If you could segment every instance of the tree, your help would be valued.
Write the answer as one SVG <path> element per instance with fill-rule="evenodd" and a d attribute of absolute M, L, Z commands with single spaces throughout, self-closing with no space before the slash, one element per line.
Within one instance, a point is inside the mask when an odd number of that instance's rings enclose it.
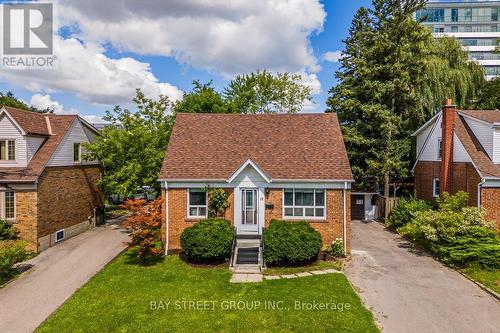
<path fill-rule="evenodd" d="M 500 109 L 500 77 L 498 77 L 493 79 L 486 82 L 481 88 L 479 92 L 477 100 L 475 104 L 475 109 L 488 110 Z"/>
<path fill-rule="evenodd" d="M 223 94 L 226 100 L 230 102 L 235 111 L 241 113 L 295 113 L 301 110 L 306 100 L 312 101 L 311 92 L 311 88 L 301 83 L 301 75 L 297 74 L 283 73 L 272 74 L 266 70 L 254 73 L 239 75 L 229 83 L 228 87 L 225 88 Z"/>
<path fill-rule="evenodd" d="M 100 160 L 105 172 L 102 182 L 105 192 L 109 194 L 116 193 L 126 196 L 135 191 L 137 187 L 146 185 L 158 188 L 159 184 L 157 180 L 173 124 L 174 116 L 168 112 L 172 104 L 166 96 L 160 95 L 158 102 L 145 97 L 143 93 L 138 89 L 134 101 L 138 111 L 132 112 L 117 105 L 112 112 L 108 111 L 103 119 L 111 123 L 104 127 L 94 143 L 86 145 L 88 158 Z"/>
<path fill-rule="evenodd" d="M 55 111 L 54 110 L 48 107 L 49 108 L 43 109 L 38 109 L 32 106 L 28 106 L 25 102 L 15 97 L 13 93 L 9 91 L 5 93 L 0 92 L 0 107 L 5 106 L 21 109 L 35 112 L 46 113 L 52 113 Z"/>
<path fill-rule="evenodd" d="M 191 92 L 185 92 L 181 101 L 176 102 L 174 109 L 176 113 L 230 113 L 232 111 L 228 102 L 224 100 L 220 93 L 215 90 L 212 86 L 212 80 L 204 84 L 197 80 L 193 81 L 193 88 Z"/>
<path fill-rule="evenodd" d="M 331 89 L 327 103 L 329 112 L 337 112 L 339 117 L 354 175 L 357 180 L 363 187 L 378 189 L 383 182 L 386 195 L 391 178 L 404 177 L 408 174 L 409 158 L 411 147 L 411 133 L 438 110 L 444 97 L 455 97 L 459 103 L 466 103 L 471 100 L 482 79 L 481 67 L 467 61 L 467 56 L 458 43 L 449 39 L 434 40 L 428 29 L 413 19 L 413 13 L 425 4 L 426 0 L 373 0 L 373 9 L 360 8 L 353 19 L 341 61 L 341 68 L 336 74 L 339 84 Z"/>
<path fill-rule="evenodd" d="M 145 200 L 127 200 L 123 205 L 123 207 L 132 213 L 125 221 L 123 225 L 130 230 L 131 241 L 127 244 L 136 248 L 137 258 L 140 264 L 146 264 L 149 260 L 162 254 L 163 253 L 162 248 L 158 245 L 161 241 L 161 224 L 162 220 L 161 213 L 161 198 L 158 198 L 148 204 Z"/>

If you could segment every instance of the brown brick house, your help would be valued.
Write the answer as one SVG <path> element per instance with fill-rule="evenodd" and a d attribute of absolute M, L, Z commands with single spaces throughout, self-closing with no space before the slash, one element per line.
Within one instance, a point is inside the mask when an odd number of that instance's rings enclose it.
<path fill-rule="evenodd" d="M 488 220 L 496 221 L 498 229 L 500 229 L 500 111 L 485 111 L 457 110 L 450 100 L 447 100 L 444 109 L 413 134 L 417 139 L 417 158 L 413 171 L 415 178 L 415 187 L 417 196 L 427 200 L 432 200 L 444 192 L 455 193 L 459 191 L 465 191 L 469 193 L 469 205 L 484 208 Z"/>
<path fill-rule="evenodd" d="M 162 185 L 163 209 L 163 236 L 167 251 L 180 249 L 180 234 L 187 227 L 207 216 L 207 194 L 203 190 L 206 186 L 225 189 L 229 194 L 230 207 L 226 212 L 226 217 L 234 225 L 238 235 L 258 237 L 273 218 L 294 221 L 306 221 L 321 233 L 324 243 L 328 244 L 337 238 L 343 239 L 346 253 L 350 248 L 350 190 L 353 179 L 342 136 L 336 114 L 257 115 L 215 114 L 178 114 L 175 123 L 159 178 Z"/>
<path fill-rule="evenodd" d="M 99 162 L 82 160 L 83 148 L 82 144 L 93 140 L 98 131 L 77 115 L 42 114 L 8 107 L 0 107 L 0 218 L 14 224 L 20 232 L 21 238 L 27 241 L 32 250 L 41 251 L 61 241 L 90 228 L 93 224 L 94 208 L 103 205 L 102 194 L 97 184 L 103 173 Z"/>

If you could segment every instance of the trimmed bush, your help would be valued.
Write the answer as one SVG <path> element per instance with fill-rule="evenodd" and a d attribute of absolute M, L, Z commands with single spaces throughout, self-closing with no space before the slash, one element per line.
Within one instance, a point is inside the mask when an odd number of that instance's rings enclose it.
<path fill-rule="evenodd" d="M 17 239 L 18 235 L 18 233 L 16 229 L 10 224 L 6 221 L 4 220 L 0 220 L 0 240 L 12 240 Z"/>
<path fill-rule="evenodd" d="M 397 204 L 391 212 L 388 218 L 387 222 L 387 226 L 393 229 L 396 229 L 405 225 L 412 221 L 418 213 L 430 210 L 431 208 L 428 203 L 423 200 L 417 199 L 412 199 L 408 200 L 404 199 L 400 199 Z"/>
<path fill-rule="evenodd" d="M 321 235 L 306 222 L 293 222 L 276 220 L 272 220 L 269 227 L 265 230 L 263 235 L 264 249 L 264 258 L 267 265 L 272 266 L 286 266 L 306 264 L 316 260 L 321 249 L 322 243 Z"/>
<path fill-rule="evenodd" d="M 26 250 L 27 244 L 25 241 L 16 241 L 11 240 L 7 241 L 0 241 L 0 283 L 1 283 L 7 280 L 15 274 L 13 267 L 16 263 L 21 262 L 27 259 L 29 255 L 29 251 Z"/>
<path fill-rule="evenodd" d="M 221 262 L 230 258 L 234 236 L 234 233 L 229 221 L 221 219 L 210 219 L 203 220 L 184 230 L 181 235 L 180 240 L 182 249 L 187 257 L 191 260 L 204 263 L 215 262 Z"/>

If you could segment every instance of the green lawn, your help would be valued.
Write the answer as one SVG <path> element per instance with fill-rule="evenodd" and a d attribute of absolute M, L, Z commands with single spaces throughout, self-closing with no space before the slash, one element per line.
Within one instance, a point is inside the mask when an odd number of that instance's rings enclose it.
<path fill-rule="evenodd" d="M 487 287 L 491 289 L 500 294 L 500 270 L 486 270 L 479 267 L 472 266 L 464 269 L 462 271 L 473 279 L 481 283 Z"/>
<path fill-rule="evenodd" d="M 319 260 L 308 266 L 290 267 L 275 267 L 267 268 L 264 272 L 265 275 L 275 275 L 290 274 L 310 271 L 317 270 L 331 269 L 332 268 L 338 270 L 342 270 L 343 264 L 341 261 L 327 261 Z"/>
<path fill-rule="evenodd" d="M 38 328 L 38 332 L 247 332 L 378 332 L 371 313 L 365 309 L 344 275 L 340 274 L 330 274 L 291 279 L 272 280 L 254 284 L 229 284 L 231 274 L 227 268 L 193 268 L 174 255 L 153 266 L 142 267 L 133 263 L 129 252 L 119 257 L 93 278 L 64 304 L 43 324 Z M 308 308 L 314 303 L 328 305 L 328 309 Z M 295 308 L 296 302 L 308 304 L 304 309 Z M 151 306 L 158 308 L 161 300 L 164 308 L 153 310 Z"/>

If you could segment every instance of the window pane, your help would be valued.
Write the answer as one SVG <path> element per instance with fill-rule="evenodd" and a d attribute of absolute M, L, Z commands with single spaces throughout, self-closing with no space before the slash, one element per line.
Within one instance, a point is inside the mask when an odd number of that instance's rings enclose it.
<path fill-rule="evenodd" d="M 189 190 L 189 205 L 194 205 L 205 206 L 206 204 L 206 192 L 202 191 Z"/>
<path fill-rule="evenodd" d="M 206 216 L 206 207 L 199 207 L 198 210 L 198 216 Z"/>
<path fill-rule="evenodd" d="M 15 203 L 14 198 L 14 192 L 5 192 L 5 217 L 8 218 L 14 218 L 14 207 Z"/>
<path fill-rule="evenodd" d="M 323 206 L 324 204 L 324 191 L 322 190 L 316 190 L 315 205 L 318 206 Z"/>
<path fill-rule="evenodd" d="M 284 195 L 285 195 L 284 200 L 285 207 L 286 206 L 292 206 L 293 204 L 293 190 L 285 190 Z"/>
<path fill-rule="evenodd" d="M 294 216 L 303 216 L 303 209 L 301 208 L 294 208 Z"/>
<path fill-rule="evenodd" d="M 305 208 L 305 216 L 314 216 L 314 208 Z"/>
<path fill-rule="evenodd" d="M 245 192 L 246 194 L 246 205 L 248 208 L 252 208 L 253 206 L 253 192 L 251 191 L 247 191 Z"/>
<path fill-rule="evenodd" d="M 8 159 L 11 160 L 15 160 L 15 141 L 8 141 Z"/>
<path fill-rule="evenodd" d="M 284 212 L 285 216 L 293 216 L 293 208 L 285 208 Z"/>
<path fill-rule="evenodd" d="M 190 207 L 189 210 L 189 216 L 196 216 L 198 215 L 198 211 L 197 207 Z"/>
<path fill-rule="evenodd" d="M 294 204 L 298 206 L 299 206 L 303 205 L 303 195 L 302 191 L 295 190 L 295 200 Z"/>
<path fill-rule="evenodd" d="M 316 208 L 315 211 L 316 214 L 314 215 L 317 217 L 323 217 L 324 215 L 324 209 L 322 208 Z"/>
<path fill-rule="evenodd" d="M 0 160 L 6 160 L 6 142 L 4 141 L 0 141 Z"/>
<path fill-rule="evenodd" d="M 74 162 L 79 162 L 81 160 L 80 157 L 80 143 L 74 143 L 74 152 L 73 150 L 74 156 Z"/>
<path fill-rule="evenodd" d="M 313 206 L 314 204 L 314 190 L 304 190 L 303 193 L 303 205 L 306 206 Z"/>

